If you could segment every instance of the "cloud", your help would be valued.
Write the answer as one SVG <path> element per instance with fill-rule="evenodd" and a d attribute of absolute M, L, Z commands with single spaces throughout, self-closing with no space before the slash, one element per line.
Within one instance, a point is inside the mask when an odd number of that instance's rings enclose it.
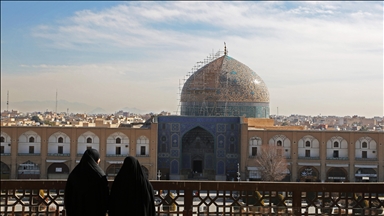
<path fill-rule="evenodd" d="M 52 50 L 58 54 L 69 53 L 70 58 L 58 56 L 54 64 L 47 59 L 41 63 L 18 65 L 30 74 L 20 82 L 27 86 L 26 80 L 42 81 L 52 88 L 57 84 L 60 89 L 68 88 L 68 95 L 79 100 L 93 100 L 102 99 L 104 104 L 122 104 L 126 101 L 143 105 L 138 107 L 145 110 L 145 106 L 155 107 L 161 105 L 161 110 L 175 110 L 175 101 L 179 80 L 188 73 L 196 62 L 203 60 L 207 53 L 215 52 L 219 49 L 223 50 L 223 42 L 227 42 L 227 47 L 231 56 L 247 65 L 263 78 L 273 95 L 280 95 L 270 99 L 283 101 L 282 97 L 288 92 L 297 93 L 302 85 L 310 83 L 317 87 L 312 90 L 299 93 L 304 98 L 310 98 L 316 95 L 331 95 L 361 98 L 367 92 L 373 92 L 367 97 L 373 101 L 383 95 L 375 87 L 382 78 L 383 34 L 382 4 L 374 2 L 268 2 L 202 2 L 123 2 L 119 5 L 101 10 L 81 10 L 64 19 L 58 20 L 53 24 L 42 23 L 34 27 L 31 34 L 39 42 L 39 50 Z M 345 90 L 346 86 L 354 86 L 363 79 L 365 92 Z M 1 77 L 12 83 L 17 83 L 17 76 L 6 70 Z M 333 104 L 329 102 L 318 108 L 319 112 L 326 113 L 320 109 L 332 109 Z M 355 101 L 352 107 L 364 112 L 364 106 Z M 304 100 L 297 99 L 294 103 L 303 107 L 307 104 Z M 98 97 L 85 97 L 87 93 L 102 95 Z M 70 92 L 71 87 L 76 92 L 84 92 L 84 96 Z M 30 97 L 40 94 L 36 91 L 28 93 Z M 122 91 L 125 97 L 114 97 Z M 332 86 L 343 85 L 342 90 Z M 374 106 L 383 108 L 377 101 Z M 383 111 L 378 107 L 376 113 Z M 82 62 L 85 57 L 88 61 Z"/>
<path fill-rule="evenodd" d="M 358 8 L 362 4 L 343 2 L 343 4 L 330 2 L 322 3 L 298 2 L 296 7 L 286 10 L 283 3 L 254 2 L 163 2 L 155 4 L 147 2 L 132 2 L 123 4 L 100 11 L 85 10 L 76 12 L 75 15 L 59 22 L 57 26 L 38 26 L 33 32 L 33 36 L 51 41 L 49 45 L 64 49 L 86 50 L 107 50 L 111 48 L 139 48 L 145 50 L 160 50 L 166 48 L 170 50 L 182 50 L 208 44 L 215 40 L 221 41 L 226 38 L 239 37 L 254 41 L 259 40 L 263 41 L 273 39 L 287 43 L 294 41 L 297 45 L 308 46 L 306 43 L 329 46 L 333 46 L 338 43 L 344 44 L 351 43 L 356 46 L 364 40 L 365 44 L 359 45 L 373 49 L 377 48 L 377 44 L 382 44 L 381 36 L 382 30 L 376 27 L 382 23 L 382 19 L 377 15 L 378 11 L 371 8 L 366 12 Z M 343 11 L 344 6 L 347 10 Z"/>

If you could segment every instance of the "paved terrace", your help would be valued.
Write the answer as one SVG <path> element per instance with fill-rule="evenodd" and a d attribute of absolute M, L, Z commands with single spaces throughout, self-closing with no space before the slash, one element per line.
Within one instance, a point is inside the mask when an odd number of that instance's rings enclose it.
<path fill-rule="evenodd" d="M 155 202 L 157 215 L 188 216 L 218 215 L 222 216 L 241 215 L 383 215 L 384 199 L 384 183 L 322 183 L 316 182 L 310 183 L 292 182 L 244 182 L 190 181 L 161 181 L 151 181 L 155 191 Z M 12 215 L 33 216 L 31 215 L 41 216 L 45 215 L 54 216 L 65 215 L 63 204 L 64 191 L 66 180 L 1 180 L 0 211 L 0 216 Z M 110 187 L 114 181 L 109 181 Z"/>

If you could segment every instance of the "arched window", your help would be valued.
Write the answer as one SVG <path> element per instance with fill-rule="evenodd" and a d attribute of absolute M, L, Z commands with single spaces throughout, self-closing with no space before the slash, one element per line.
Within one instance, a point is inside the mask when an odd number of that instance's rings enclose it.
<path fill-rule="evenodd" d="M 363 142 L 362 144 L 362 148 L 367 148 L 367 142 Z"/>
<path fill-rule="evenodd" d="M 282 141 L 280 140 L 277 141 L 277 146 L 282 146 Z"/>
<path fill-rule="evenodd" d="M 257 156 L 257 147 L 252 147 L 251 150 L 251 156 Z"/>
<path fill-rule="evenodd" d="M 334 142 L 334 148 L 339 148 L 339 144 L 336 140 L 336 142 Z"/>
<path fill-rule="evenodd" d="M 306 141 L 305 147 L 306 145 L 306 147 L 310 147 L 311 145 L 310 146 L 310 141 Z"/>
<path fill-rule="evenodd" d="M 2 135 L 0 138 L 0 142 L 5 142 L 5 139 Z"/>
<path fill-rule="evenodd" d="M 119 144 L 121 143 L 121 138 L 116 138 L 116 143 Z"/>
<path fill-rule="evenodd" d="M 136 143 L 137 141 L 137 147 L 136 145 L 137 150 L 136 155 L 141 156 L 149 156 L 149 140 L 148 138 L 144 136 L 141 136 L 137 139 Z"/>
<path fill-rule="evenodd" d="M 63 138 L 61 137 L 58 138 L 58 143 L 63 143 Z"/>
<path fill-rule="evenodd" d="M 87 139 L 87 143 L 92 143 L 92 138 L 88 137 Z"/>
<path fill-rule="evenodd" d="M 30 144 L 31 143 L 35 142 L 35 138 L 34 137 L 30 137 L 29 140 Z"/>

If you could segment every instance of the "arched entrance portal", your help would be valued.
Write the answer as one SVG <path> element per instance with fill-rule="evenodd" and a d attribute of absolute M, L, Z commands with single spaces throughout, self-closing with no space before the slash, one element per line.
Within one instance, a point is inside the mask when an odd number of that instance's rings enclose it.
<path fill-rule="evenodd" d="M 185 179 L 192 179 L 201 180 L 205 179 L 210 180 L 215 180 L 214 161 L 214 136 L 204 129 L 200 127 L 196 127 L 185 134 L 182 138 L 182 166 L 181 175 L 183 175 Z"/>
<path fill-rule="evenodd" d="M 347 171 L 343 168 L 335 167 L 333 167 L 329 169 L 327 173 L 327 181 L 332 182 L 344 182 L 348 180 L 347 175 Z"/>
<path fill-rule="evenodd" d="M 52 163 L 48 168 L 48 179 L 67 179 L 69 174 L 69 169 L 67 165 L 63 163 Z"/>
<path fill-rule="evenodd" d="M 377 174 L 375 170 L 376 169 L 370 168 L 360 168 L 356 171 L 355 176 L 355 181 L 358 182 L 377 182 Z"/>
<path fill-rule="evenodd" d="M 317 169 L 315 167 L 311 166 L 304 166 L 306 167 L 302 167 L 299 171 L 300 181 L 303 182 L 315 182 L 319 180 L 319 173 Z"/>
<path fill-rule="evenodd" d="M 18 170 L 18 179 L 39 179 L 40 177 L 40 169 L 38 165 L 28 160 L 28 161 L 19 165 Z"/>
<path fill-rule="evenodd" d="M 10 177 L 10 169 L 8 165 L 3 162 L 1 162 L 0 173 L 1 180 L 2 179 L 9 179 Z"/>

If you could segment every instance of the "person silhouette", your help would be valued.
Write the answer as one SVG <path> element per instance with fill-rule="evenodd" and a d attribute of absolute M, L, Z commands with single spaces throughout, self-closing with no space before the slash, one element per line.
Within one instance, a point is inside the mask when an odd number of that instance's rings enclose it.
<path fill-rule="evenodd" d="M 110 216 L 132 215 L 139 216 L 155 216 L 154 194 L 152 186 L 146 177 L 145 177 L 140 164 L 138 160 L 131 156 L 127 156 L 125 160 L 114 181 L 111 188 L 110 200 L 110 204 L 108 214 Z"/>
<path fill-rule="evenodd" d="M 107 211 L 109 191 L 108 183 L 106 175 L 99 165 L 100 160 L 100 156 L 98 151 L 94 149 L 87 149 L 84 153 L 79 163 L 69 175 L 66 183 L 64 197 L 64 204 L 67 216 L 105 216 Z"/>

